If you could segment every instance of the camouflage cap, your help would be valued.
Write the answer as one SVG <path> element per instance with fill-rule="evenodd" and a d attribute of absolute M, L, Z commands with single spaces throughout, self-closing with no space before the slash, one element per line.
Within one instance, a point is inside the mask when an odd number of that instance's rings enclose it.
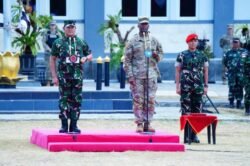
<path fill-rule="evenodd" d="M 238 37 L 233 37 L 232 41 L 235 43 L 236 43 L 240 42 L 240 38 Z"/>
<path fill-rule="evenodd" d="M 140 24 L 145 23 L 149 23 L 149 18 L 144 16 L 143 17 L 139 17 L 138 20 L 139 25 Z"/>
<path fill-rule="evenodd" d="M 233 28 L 233 24 L 228 24 L 227 27 L 228 29 Z"/>
<path fill-rule="evenodd" d="M 50 25 L 56 25 L 56 21 L 54 20 L 53 19 L 50 23 Z"/>
<path fill-rule="evenodd" d="M 73 20 L 67 20 L 65 21 L 64 22 L 64 27 L 75 26 L 75 23 L 77 23 Z"/>

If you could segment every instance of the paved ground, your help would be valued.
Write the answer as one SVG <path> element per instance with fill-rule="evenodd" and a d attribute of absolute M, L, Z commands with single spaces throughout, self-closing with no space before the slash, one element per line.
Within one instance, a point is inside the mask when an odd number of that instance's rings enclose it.
<path fill-rule="evenodd" d="M 250 143 L 249 139 L 250 133 L 250 116 L 244 116 L 244 109 L 230 109 L 226 107 L 218 107 L 220 114 L 217 114 L 219 121 L 217 128 L 217 145 L 211 145 L 207 144 L 206 131 L 198 134 L 202 144 L 196 144 L 186 145 L 186 153 L 144 152 L 104 153 L 83 153 L 71 152 L 51 153 L 47 151 L 29 143 L 29 139 L 32 128 L 59 128 L 60 124 L 57 114 L 0 114 L 0 154 L 1 158 L 0 162 L 0 166 L 14 166 L 18 165 L 22 166 L 35 165 L 75 165 L 100 166 L 127 165 L 144 166 L 189 165 L 195 166 L 200 165 L 208 166 L 215 165 L 225 166 L 230 165 L 235 165 L 248 166 L 250 162 Z M 79 127 L 84 131 L 84 129 L 90 130 L 102 129 L 106 130 L 119 129 L 124 129 L 135 130 L 135 125 L 133 122 L 134 117 L 132 113 L 124 114 L 85 114 L 83 109 L 79 123 Z M 179 130 L 179 118 L 180 116 L 179 107 L 166 107 L 167 104 L 161 104 L 156 107 L 156 113 L 154 117 L 153 126 L 158 130 L 163 131 L 167 131 L 178 134 L 182 143 L 184 133 Z M 179 96 L 175 94 L 175 86 L 174 82 L 168 81 L 164 81 L 159 85 L 159 89 L 157 93 L 157 100 L 161 103 L 178 102 Z M 209 95 L 215 104 L 222 102 L 227 103 L 227 86 L 219 83 L 209 85 Z M 14 90 L 41 91 L 57 91 L 57 87 L 39 87 L 19 86 Z M 95 83 L 92 81 L 86 81 L 84 84 L 84 91 L 88 91 L 95 90 Z M 111 83 L 111 87 L 103 87 L 103 90 L 119 90 L 119 83 Z M 126 88 L 121 90 L 130 90 L 126 84 Z M 207 108 L 214 112 L 213 107 Z"/>
<path fill-rule="evenodd" d="M 35 120 L 57 120 L 59 115 L 55 114 L 0 114 L 0 120 L 10 121 Z M 250 122 L 250 116 L 245 116 L 244 114 L 244 110 L 242 109 L 235 109 L 221 108 L 219 107 L 218 109 L 220 113 L 221 114 L 215 114 L 218 118 L 219 120 L 224 121 L 239 121 Z M 96 120 L 100 119 L 105 120 L 133 120 L 134 118 L 133 114 L 131 113 L 127 113 L 117 114 L 119 113 L 113 114 L 85 114 L 82 110 L 81 118 L 79 119 L 86 120 Z M 156 113 L 154 117 L 154 119 L 159 120 L 178 120 L 180 116 L 179 107 L 156 107 Z M 214 111 L 211 107 L 209 110 Z"/>
<path fill-rule="evenodd" d="M 103 153 L 94 153 L 89 152 L 85 153 L 73 152 L 67 152 L 53 153 L 29 143 L 31 132 L 33 128 L 59 128 L 60 124 L 58 120 L 38 120 L 0 121 L 0 154 L 1 158 L 0 162 L 0 166 L 52 166 L 64 165 L 69 166 L 83 166 L 81 165 L 90 166 L 158 166 L 210 166 L 248 166 L 250 161 L 250 139 L 249 141 L 250 131 L 249 122 L 235 121 L 222 121 L 218 123 L 217 130 L 217 141 L 216 145 L 211 144 L 207 144 L 206 129 L 198 135 L 201 142 L 200 144 L 185 145 L 187 151 L 183 152 L 144 152 L 139 152 L 129 151 L 121 153 L 117 152 Z M 85 130 L 128 130 L 135 131 L 135 125 L 132 120 L 126 120 L 118 118 L 120 119 L 110 119 L 106 120 L 100 119 L 84 119 L 79 121 L 78 126 L 82 129 L 82 133 Z M 183 142 L 183 132 L 179 131 L 179 120 L 161 120 L 155 119 L 153 126 L 159 131 L 175 133 L 180 136 L 180 141 Z"/>

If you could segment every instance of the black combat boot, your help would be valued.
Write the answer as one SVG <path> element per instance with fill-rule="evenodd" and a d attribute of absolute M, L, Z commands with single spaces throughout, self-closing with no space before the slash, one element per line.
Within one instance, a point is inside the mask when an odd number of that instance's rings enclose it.
<path fill-rule="evenodd" d="M 71 120 L 70 123 L 70 130 L 68 131 L 76 133 L 81 133 L 81 131 L 82 130 L 78 129 L 77 124 L 77 120 Z"/>
<path fill-rule="evenodd" d="M 192 131 L 192 135 L 191 136 L 192 142 L 196 143 L 200 143 L 200 141 L 195 133 Z"/>
<path fill-rule="evenodd" d="M 235 100 L 231 99 L 229 101 L 229 106 L 230 108 L 234 108 L 234 101 Z"/>
<path fill-rule="evenodd" d="M 62 126 L 60 130 L 59 128 L 59 133 L 67 133 L 68 131 L 68 120 L 66 119 L 61 119 L 61 122 Z"/>
<path fill-rule="evenodd" d="M 237 100 L 237 104 L 236 105 L 237 109 L 241 109 L 242 107 L 241 100 Z"/>
<path fill-rule="evenodd" d="M 250 116 L 250 106 L 249 105 L 245 105 L 245 114 L 246 116 Z"/>

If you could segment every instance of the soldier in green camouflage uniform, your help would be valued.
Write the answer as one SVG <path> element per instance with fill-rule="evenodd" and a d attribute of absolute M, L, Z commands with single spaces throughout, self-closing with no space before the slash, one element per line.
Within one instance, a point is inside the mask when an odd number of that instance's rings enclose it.
<path fill-rule="evenodd" d="M 190 113 L 200 113 L 202 110 L 202 98 L 203 94 L 207 94 L 208 84 L 208 61 L 207 57 L 196 49 L 198 42 L 198 36 L 195 34 L 191 34 L 187 36 L 186 41 L 188 45 L 188 49 L 180 53 L 177 57 L 175 65 L 176 69 L 176 93 L 181 95 L 180 99 L 181 105 L 181 110 L 182 114 Z M 192 142 L 200 143 L 196 135 L 192 132 Z"/>
<path fill-rule="evenodd" d="M 220 47 L 222 48 L 223 54 L 223 55 L 228 51 L 231 49 L 233 36 L 233 30 L 234 32 L 233 26 L 232 24 L 228 24 L 227 27 L 227 34 L 223 35 L 221 39 L 220 40 Z M 226 72 L 226 68 L 222 62 L 222 78 L 223 84 L 226 84 L 226 78 L 227 80 L 226 74 L 227 70 Z"/>
<path fill-rule="evenodd" d="M 246 42 L 247 43 L 245 48 L 247 48 L 248 53 L 247 55 L 243 55 L 243 59 L 244 63 L 243 67 L 244 83 L 244 87 L 245 93 L 244 97 L 245 111 L 245 115 L 248 116 L 250 115 L 250 38 L 248 38 Z"/>
<path fill-rule="evenodd" d="M 243 80 L 243 59 L 242 59 L 247 53 L 246 49 L 240 48 L 240 39 L 238 38 L 233 38 L 233 44 L 232 49 L 231 49 L 224 55 L 223 59 L 223 63 L 227 69 L 228 71 L 228 79 L 229 93 L 228 97 L 230 106 L 232 108 L 234 108 L 234 101 L 236 98 L 237 102 L 237 108 L 241 108 L 241 102 L 243 98 L 243 85 L 244 87 Z"/>
<path fill-rule="evenodd" d="M 150 35 L 148 31 L 149 25 L 149 19 L 146 17 L 140 17 L 138 25 L 139 30 L 139 34 L 136 34 L 129 42 L 126 47 L 125 53 L 124 70 L 125 70 L 130 84 L 130 88 L 132 93 L 133 99 L 133 109 L 136 120 L 137 127 L 136 132 L 143 132 L 144 126 L 147 121 L 146 95 L 147 88 L 149 93 L 148 118 L 149 124 L 152 120 L 153 116 L 155 108 L 154 109 L 155 101 L 155 97 L 157 89 L 157 77 L 160 76 L 159 70 L 157 64 L 162 59 L 163 53 L 162 47 L 156 38 Z M 146 82 L 147 82 L 146 78 L 147 72 L 147 57 L 145 57 L 145 50 L 149 50 L 152 55 L 149 59 L 149 71 L 148 88 Z M 153 132 L 155 131 L 150 124 L 148 127 L 148 131 Z"/>
<path fill-rule="evenodd" d="M 60 93 L 59 106 L 60 112 L 59 117 L 62 122 L 62 127 L 58 132 L 64 133 L 68 132 L 68 119 L 71 119 L 70 123 L 69 132 L 75 132 L 80 133 L 80 131 L 77 127 L 77 120 L 79 120 L 82 97 L 83 68 L 82 64 L 88 61 L 92 60 L 92 56 L 90 52 L 89 48 L 86 42 L 82 40 L 75 35 L 76 31 L 75 21 L 68 20 L 70 21 L 65 21 L 64 26 L 65 37 L 61 39 L 58 39 L 53 43 L 50 60 L 50 64 L 53 81 L 54 85 L 59 85 L 59 95 Z M 58 59 L 57 74 L 55 68 L 56 59 Z"/>

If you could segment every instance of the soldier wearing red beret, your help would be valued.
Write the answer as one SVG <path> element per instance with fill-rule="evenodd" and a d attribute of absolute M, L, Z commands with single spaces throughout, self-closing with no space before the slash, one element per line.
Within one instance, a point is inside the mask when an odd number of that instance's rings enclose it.
<path fill-rule="evenodd" d="M 202 109 L 202 98 L 203 94 L 207 94 L 208 86 L 208 60 L 206 56 L 201 52 L 197 50 L 198 40 L 198 34 L 191 34 L 187 36 L 186 41 L 188 48 L 187 50 L 181 52 L 177 57 L 175 65 L 176 69 L 176 93 L 180 95 L 181 108 L 182 114 L 193 113 L 200 113 Z M 197 136 L 192 131 L 192 142 L 200 143 L 200 142 Z"/>

